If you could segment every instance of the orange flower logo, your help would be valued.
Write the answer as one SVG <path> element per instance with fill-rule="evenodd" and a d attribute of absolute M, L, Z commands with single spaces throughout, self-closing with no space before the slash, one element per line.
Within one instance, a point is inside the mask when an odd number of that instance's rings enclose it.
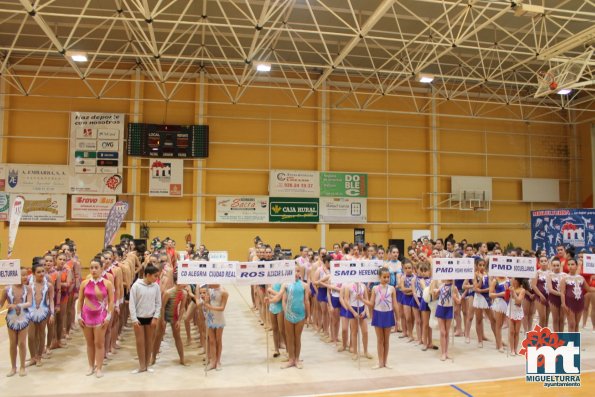
<path fill-rule="evenodd" d="M 541 328 L 539 325 L 535 325 L 533 331 L 528 332 L 526 338 L 522 344 L 522 348 L 518 354 L 527 356 L 527 351 L 528 347 L 535 347 L 538 349 L 543 346 L 549 346 L 555 349 L 564 345 L 566 342 L 558 337 L 558 333 L 552 333 L 548 327 Z M 540 367 L 544 366 L 545 360 L 544 355 L 539 355 L 537 366 Z M 556 359 L 561 359 L 559 355 Z"/>

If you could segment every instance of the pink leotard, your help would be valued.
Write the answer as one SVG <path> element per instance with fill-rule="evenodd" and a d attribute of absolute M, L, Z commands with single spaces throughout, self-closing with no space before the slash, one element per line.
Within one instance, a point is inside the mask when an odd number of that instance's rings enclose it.
<path fill-rule="evenodd" d="M 100 279 L 96 281 L 92 279 L 89 280 L 84 289 L 84 297 L 85 301 L 82 308 L 81 316 L 86 327 L 97 327 L 103 324 L 108 314 L 108 293 L 103 276 Z"/>

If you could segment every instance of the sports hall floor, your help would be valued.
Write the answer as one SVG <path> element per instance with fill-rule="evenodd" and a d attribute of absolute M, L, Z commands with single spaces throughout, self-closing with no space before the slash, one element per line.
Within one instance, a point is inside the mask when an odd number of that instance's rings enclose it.
<path fill-rule="evenodd" d="M 349 354 L 336 352 L 334 348 L 318 339 L 309 328 L 304 331 L 302 355 L 305 369 L 280 369 L 281 362 L 271 356 L 267 370 L 267 341 L 264 330 L 258 325 L 254 314 L 249 308 L 249 290 L 245 287 L 229 286 L 230 297 L 226 311 L 227 326 L 224 333 L 223 370 L 205 373 L 195 344 L 187 352 L 188 368 L 177 365 L 177 355 L 169 329 L 162 347 L 162 353 L 155 367 L 155 372 L 135 375 L 129 374 L 136 366 L 133 333 L 127 329 L 124 336 L 123 346 L 105 368 L 105 378 L 99 379 L 84 376 L 87 366 L 82 333 L 76 332 L 68 347 L 55 352 L 50 360 L 45 360 L 42 368 L 30 368 L 27 377 L 0 378 L 0 396 L 56 396 L 77 395 L 110 397 L 115 396 L 172 396 L 175 392 L 175 397 L 218 396 L 293 396 L 316 395 L 359 396 L 441 396 L 445 397 L 482 396 L 557 396 L 594 396 L 595 390 L 595 336 L 590 327 L 583 331 L 581 357 L 582 387 L 574 389 L 547 389 L 538 384 L 527 384 L 524 379 L 524 361 L 522 357 L 510 357 L 495 350 L 493 339 L 481 350 L 473 343 L 466 345 L 463 338 L 456 338 L 451 351 L 454 361 L 440 362 L 438 352 L 423 351 L 393 336 L 389 358 L 394 369 L 371 370 L 376 360 L 352 361 Z M 0 332 L 0 375 L 9 371 L 7 333 L 3 328 Z M 370 328 L 369 350 L 375 355 L 375 335 Z M 272 349 L 272 338 L 269 334 L 269 348 Z M 438 335 L 435 330 L 434 339 L 437 344 Z"/>

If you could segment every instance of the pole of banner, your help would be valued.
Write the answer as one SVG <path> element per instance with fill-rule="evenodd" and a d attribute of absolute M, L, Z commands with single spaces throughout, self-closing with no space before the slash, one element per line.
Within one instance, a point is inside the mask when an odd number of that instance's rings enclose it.
<path fill-rule="evenodd" d="M 512 296 L 510 296 L 507 309 L 507 318 L 509 319 L 511 318 L 512 304 L 513 303 L 512 298 L 513 300 Z M 508 346 L 508 347 L 506 350 L 508 359 L 510 352 L 510 350 L 512 346 Z M 509 335 L 510 333 L 510 328 L 512 325 L 512 323 L 509 323 Z M 502 339 L 504 339 L 503 337 Z"/>
<path fill-rule="evenodd" d="M 454 315 L 456 310 L 455 305 L 456 307 L 456 302 L 454 302 L 454 289 L 456 288 L 453 280 L 451 291 L 453 307 L 453 317 L 452 321 L 451 338 L 451 347 L 455 346 L 454 345 L 455 336 L 454 336 L 456 328 L 456 322 L 454 318 Z M 454 362 L 454 358 L 451 357 L 451 362 L 455 363 Z M 462 305 L 462 301 L 460 304 Z M 462 307 L 461 305 L 461 309 L 462 311 Z M 461 312 L 461 316 L 462 318 L 462 314 Z"/>
<path fill-rule="evenodd" d="M 361 326 L 360 322 L 361 320 L 361 314 L 360 307 L 358 304 L 358 317 L 356 320 L 356 325 L 357 341 L 356 352 L 358 360 L 358 370 L 362 371 L 361 370 L 361 351 L 360 346 Z M 358 282 L 356 283 L 357 289 L 357 295 L 359 298 L 360 290 L 360 283 Z M 362 345 L 361 347 L 363 347 L 363 339 L 362 341 Z"/>
<path fill-rule="evenodd" d="M 209 333 L 209 319 L 208 321 L 210 311 L 209 310 L 205 310 L 205 327 L 206 331 L 205 340 L 206 344 L 205 349 L 205 356 L 204 373 L 206 378 L 208 371 L 207 369 L 209 364 L 210 358 L 210 354 Z M 210 290 L 208 284 L 207 287 L 207 295 L 209 298 L 209 304 L 210 302 Z"/>
<path fill-rule="evenodd" d="M 267 354 L 266 352 L 267 360 L 266 358 L 267 366 L 267 374 L 270 373 L 270 361 L 269 342 L 269 334 L 267 329 L 265 325 L 265 332 L 266 344 L 266 348 Z"/>

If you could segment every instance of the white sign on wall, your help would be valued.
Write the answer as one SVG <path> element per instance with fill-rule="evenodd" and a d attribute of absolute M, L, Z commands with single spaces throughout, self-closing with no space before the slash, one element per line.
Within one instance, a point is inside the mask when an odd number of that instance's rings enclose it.
<path fill-rule="evenodd" d="M 66 222 L 67 204 L 67 195 L 61 194 L 42 195 L 40 194 L 19 194 L 25 199 L 20 222 Z M 11 195 L 10 198 L 11 206 L 18 195 Z"/>
<path fill-rule="evenodd" d="M 363 223 L 367 222 L 367 199 L 365 198 L 328 197 L 320 197 L 320 219 L 322 222 L 335 223 Z"/>
<path fill-rule="evenodd" d="M 271 170 L 269 177 L 269 195 L 275 197 L 318 197 L 320 193 L 320 177 L 317 171 L 282 170 L 281 170 Z"/>
<path fill-rule="evenodd" d="M 71 219 L 83 219 L 106 220 L 110 210 L 117 200 L 116 196 L 81 195 L 73 195 L 71 199 Z"/>
<path fill-rule="evenodd" d="M 70 192 L 84 194 L 122 194 L 123 170 L 123 142 L 125 115 L 118 113 L 104 113 L 72 112 L 70 119 L 70 156 L 69 160 L 71 173 L 70 180 Z"/>
<path fill-rule="evenodd" d="M 184 159 L 151 159 L 149 170 L 150 175 L 149 182 L 149 196 L 174 197 L 182 197 L 183 193 L 183 175 Z"/>
<path fill-rule="evenodd" d="M 216 222 L 229 223 L 264 223 L 268 222 L 269 200 L 267 196 L 244 196 L 238 197 L 218 196 L 216 207 Z"/>
<path fill-rule="evenodd" d="M 19 164 L 5 164 L 6 183 L 5 190 L 10 193 L 58 193 L 67 194 L 69 190 L 69 168 L 65 165 L 53 165 L 41 164 L 37 165 Z"/>

